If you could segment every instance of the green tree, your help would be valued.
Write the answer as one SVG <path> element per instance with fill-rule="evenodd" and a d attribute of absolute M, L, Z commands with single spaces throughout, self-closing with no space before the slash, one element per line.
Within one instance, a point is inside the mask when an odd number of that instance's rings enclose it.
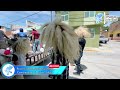
<path fill-rule="evenodd" d="M 108 31 L 109 30 L 109 26 L 104 26 L 102 27 L 103 31 L 106 30 Z"/>
<path fill-rule="evenodd" d="M 120 17 L 118 17 L 118 21 L 120 21 Z"/>

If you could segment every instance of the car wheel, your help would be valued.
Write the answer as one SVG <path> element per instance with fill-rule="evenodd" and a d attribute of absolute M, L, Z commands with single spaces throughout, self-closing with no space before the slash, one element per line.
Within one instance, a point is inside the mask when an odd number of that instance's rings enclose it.
<path fill-rule="evenodd" d="M 108 41 L 105 41 L 105 45 L 107 42 Z"/>

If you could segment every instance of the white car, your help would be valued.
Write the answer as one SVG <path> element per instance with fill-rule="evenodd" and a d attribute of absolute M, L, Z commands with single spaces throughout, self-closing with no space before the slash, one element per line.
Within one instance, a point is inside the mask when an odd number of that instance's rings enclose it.
<path fill-rule="evenodd" d="M 105 43 L 105 44 L 110 40 L 104 36 L 100 36 L 99 43 Z"/>

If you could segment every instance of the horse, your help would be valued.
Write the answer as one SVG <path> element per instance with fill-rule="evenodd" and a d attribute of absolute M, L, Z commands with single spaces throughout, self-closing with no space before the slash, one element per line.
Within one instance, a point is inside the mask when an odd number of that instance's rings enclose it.
<path fill-rule="evenodd" d="M 51 47 L 52 49 L 53 47 L 51 56 L 52 62 L 52 64 L 59 64 L 61 66 L 67 66 L 66 70 L 64 71 L 62 75 L 58 76 L 54 76 L 50 75 L 49 76 L 54 79 L 68 79 L 69 77 L 69 63 L 72 64 L 74 64 L 74 60 L 78 59 L 80 54 L 79 53 L 80 47 L 79 49 L 78 37 L 74 31 L 74 29 L 70 26 L 62 22 L 60 18 L 56 18 L 53 22 L 47 23 L 41 27 L 42 33 L 40 39 L 40 40 L 44 45 L 45 43 L 45 52 L 47 52 L 47 50 Z"/>

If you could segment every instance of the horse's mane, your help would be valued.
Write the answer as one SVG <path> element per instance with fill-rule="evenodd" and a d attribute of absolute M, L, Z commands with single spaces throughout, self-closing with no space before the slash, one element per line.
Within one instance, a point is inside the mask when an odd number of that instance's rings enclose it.
<path fill-rule="evenodd" d="M 8 45 L 7 43 L 3 41 L 4 42 L 0 42 L 0 49 L 5 49 L 9 46 Z"/>
<path fill-rule="evenodd" d="M 77 28 L 73 31 L 78 35 L 79 38 L 85 37 L 86 38 L 91 36 L 91 35 L 87 27 L 81 26 Z"/>
<path fill-rule="evenodd" d="M 60 54 L 65 57 L 66 61 L 67 60 L 67 58 L 70 63 L 74 63 L 74 60 L 77 59 L 78 59 L 79 55 L 79 50 L 80 50 L 78 41 L 78 37 L 74 31 L 73 28 L 64 23 L 62 23 L 60 19 L 55 19 L 53 22 L 45 24 L 41 29 L 43 29 L 43 31 L 41 35 L 41 41 L 44 45 L 44 43 L 46 44 L 45 49 L 45 51 L 48 50 L 49 47 L 54 47 L 52 48 L 56 51 L 59 50 Z"/>
<path fill-rule="evenodd" d="M 15 52 L 20 54 L 24 53 L 22 54 L 27 54 L 30 49 L 30 43 L 28 39 L 19 39 L 16 41 L 15 42 L 12 46 L 14 52 L 15 50 Z"/>

